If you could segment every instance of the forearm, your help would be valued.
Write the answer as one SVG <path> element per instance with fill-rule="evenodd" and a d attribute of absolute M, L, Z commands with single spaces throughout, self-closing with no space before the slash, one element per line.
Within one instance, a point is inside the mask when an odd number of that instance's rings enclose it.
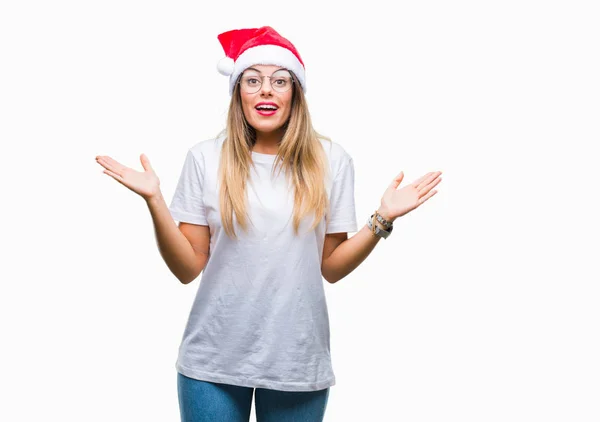
<path fill-rule="evenodd" d="M 195 253 L 190 243 L 180 230 L 172 217 L 162 194 L 156 196 L 146 201 L 152 217 L 159 251 L 163 259 L 172 273 L 179 279 L 181 283 L 187 284 L 195 279 L 203 269 L 206 263 L 207 257 L 199 258 Z"/>
<path fill-rule="evenodd" d="M 366 223 L 355 235 L 346 240 L 336 247 L 329 257 L 327 257 L 323 264 L 323 272 L 324 276 L 330 283 L 334 283 L 340 280 L 357 268 L 369 255 L 373 250 L 382 237 L 374 235 Z M 383 229 L 385 227 L 376 220 L 375 221 L 376 225 Z"/>

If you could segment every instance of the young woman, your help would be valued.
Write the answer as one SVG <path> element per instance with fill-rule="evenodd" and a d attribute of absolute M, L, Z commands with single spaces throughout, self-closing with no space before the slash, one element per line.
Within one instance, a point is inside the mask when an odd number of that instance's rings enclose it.
<path fill-rule="evenodd" d="M 254 392 L 257 421 L 323 421 L 330 387 L 336 384 L 330 357 L 329 321 L 322 278 L 334 284 L 355 269 L 369 255 L 381 237 L 390 236 L 394 220 L 421 205 L 437 192 L 431 189 L 441 181 L 440 172 L 431 172 L 399 190 L 402 172 L 386 188 L 379 207 L 358 232 L 354 201 L 354 168 L 351 156 L 339 145 L 314 131 L 305 98 L 304 64 L 293 44 L 269 27 L 228 31 L 218 36 L 227 57 L 218 64 L 219 72 L 229 76 L 230 106 L 225 130 L 215 138 L 202 141 L 189 148 L 171 204 L 168 208 L 159 188 L 159 181 L 145 154 L 140 155 L 144 172 L 135 171 L 106 156 L 96 157 L 104 172 L 145 199 L 153 219 L 160 253 L 173 274 L 186 285 L 203 273 L 180 346 L 176 365 L 181 421 L 248 421 Z M 347 232 L 357 232 L 349 239 Z"/>

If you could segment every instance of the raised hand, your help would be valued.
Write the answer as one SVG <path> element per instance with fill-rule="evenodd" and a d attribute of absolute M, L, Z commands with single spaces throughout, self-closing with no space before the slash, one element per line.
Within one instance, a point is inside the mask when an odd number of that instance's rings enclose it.
<path fill-rule="evenodd" d="M 140 172 L 121 164 L 115 160 L 108 156 L 96 156 L 96 162 L 105 168 L 104 173 L 112 177 L 120 183 L 132 191 L 138 194 L 147 200 L 160 193 L 160 181 L 150 164 L 149 160 L 145 154 L 141 154 L 140 159 L 144 171 Z"/>
<path fill-rule="evenodd" d="M 384 219 L 391 221 L 415 209 L 437 193 L 437 190 L 431 190 L 442 180 L 440 176 L 442 172 L 439 171 L 435 172 L 430 172 L 426 174 L 412 183 L 398 190 L 397 188 L 405 176 L 402 171 L 393 180 L 386 190 L 381 201 L 380 213 Z"/>

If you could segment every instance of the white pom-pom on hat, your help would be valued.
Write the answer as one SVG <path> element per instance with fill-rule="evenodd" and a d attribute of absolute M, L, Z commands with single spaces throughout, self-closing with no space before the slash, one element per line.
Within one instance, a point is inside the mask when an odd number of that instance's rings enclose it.
<path fill-rule="evenodd" d="M 233 73 L 235 64 L 233 59 L 229 57 L 224 57 L 219 61 L 217 65 L 217 69 L 219 73 L 225 76 L 229 76 Z"/>

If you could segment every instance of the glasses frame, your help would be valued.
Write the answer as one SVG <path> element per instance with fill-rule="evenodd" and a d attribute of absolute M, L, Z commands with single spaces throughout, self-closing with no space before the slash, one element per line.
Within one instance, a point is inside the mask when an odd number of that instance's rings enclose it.
<path fill-rule="evenodd" d="M 289 91 L 292 87 L 295 81 L 293 72 L 287 69 L 283 68 L 275 71 L 270 75 L 264 75 L 260 74 L 255 77 L 260 80 L 260 84 L 256 91 L 251 92 L 244 90 L 241 84 L 245 71 L 240 75 L 236 83 L 240 85 L 240 91 L 250 94 L 255 94 L 261 90 L 264 82 L 264 78 L 269 78 L 269 83 L 273 91 L 279 93 L 284 93 Z M 274 74 L 278 72 L 283 71 L 282 70 L 287 72 L 291 75 L 290 81 L 291 83 L 289 88 L 284 91 L 278 91 L 272 84 L 271 79 Z"/>

